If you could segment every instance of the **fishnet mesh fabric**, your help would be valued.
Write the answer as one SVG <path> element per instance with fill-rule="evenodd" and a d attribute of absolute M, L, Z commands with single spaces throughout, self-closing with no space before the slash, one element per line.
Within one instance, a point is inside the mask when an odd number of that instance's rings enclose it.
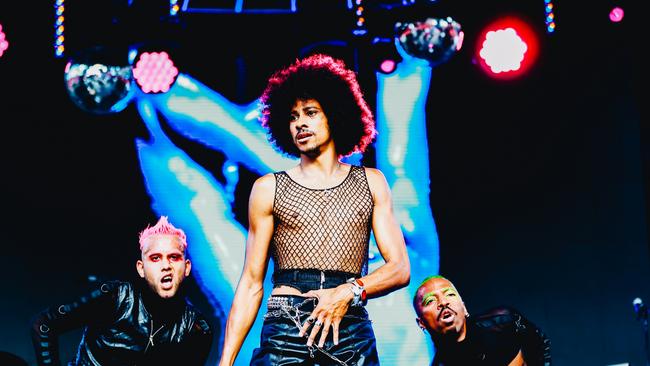
<path fill-rule="evenodd" d="M 275 172 L 276 186 L 274 209 L 275 227 L 271 244 L 271 254 L 277 269 L 310 269 L 342 271 L 364 275 L 367 273 L 367 265 L 373 201 L 366 177 L 364 168 L 359 166 L 351 166 L 351 170 L 345 180 L 337 186 L 326 189 L 311 189 L 303 186 L 294 181 L 284 172 Z"/>

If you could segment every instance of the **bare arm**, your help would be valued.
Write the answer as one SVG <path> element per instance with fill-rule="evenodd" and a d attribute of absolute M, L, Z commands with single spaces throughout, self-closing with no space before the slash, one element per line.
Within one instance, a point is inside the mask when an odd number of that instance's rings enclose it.
<path fill-rule="evenodd" d="M 410 278 L 410 264 L 403 235 L 393 213 L 390 189 L 384 176 L 378 169 L 366 168 L 368 180 L 373 197 L 374 205 L 372 220 L 372 226 L 379 251 L 386 262 L 374 271 L 361 279 L 364 284 L 368 297 L 378 297 L 386 294 L 408 285 Z M 339 325 L 353 297 L 351 291 L 352 285 L 346 283 L 332 289 L 310 291 L 305 295 L 318 297 L 319 301 L 311 316 L 319 321 L 323 328 L 313 326 L 307 344 L 311 345 L 320 331 L 321 334 L 318 344 L 322 348 L 329 331 L 332 326 L 334 344 L 338 343 L 338 333 Z M 306 322 L 301 329 L 301 335 L 307 332 L 308 328 L 314 323 Z"/>
<path fill-rule="evenodd" d="M 227 320 L 223 350 L 219 365 L 232 365 L 236 358 L 247 335 L 250 330 L 258 312 L 263 298 L 263 284 L 268 265 L 268 251 L 273 229 L 273 218 L 272 213 L 275 185 L 275 180 L 271 173 L 257 179 L 252 188 L 249 201 L 249 224 L 244 267 L 234 297 L 233 303 Z"/>

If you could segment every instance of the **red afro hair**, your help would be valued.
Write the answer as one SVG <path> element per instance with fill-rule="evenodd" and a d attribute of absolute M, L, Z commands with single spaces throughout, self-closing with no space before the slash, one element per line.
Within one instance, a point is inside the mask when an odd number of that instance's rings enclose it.
<path fill-rule="evenodd" d="M 289 131 L 289 118 L 291 109 L 297 100 L 315 99 L 319 102 L 328 120 L 332 136 L 338 155 L 347 156 L 356 152 L 364 153 L 377 134 L 373 115 L 365 100 L 354 71 L 348 69 L 343 61 L 324 54 L 315 54 L 295 61 L 292 65 L 275 72 L 269 79 L 268 83 L 260 99 L 261 119 L 262 124 L 267 130 L 269 140 L 282 152 L 290 156 L 299 157 L 300 153 L 291 138 Z"/>

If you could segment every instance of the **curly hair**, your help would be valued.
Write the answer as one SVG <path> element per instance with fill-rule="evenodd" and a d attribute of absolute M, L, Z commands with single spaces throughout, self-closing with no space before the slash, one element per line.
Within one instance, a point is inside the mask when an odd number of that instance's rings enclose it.
<path fill-rule="evenodd" d="M 363 96 L 354 71 L 348 69 L 343 61 L 324 54 L 315 54 L 294 62 L 289 66 L 277 71 L 269 78 L 268 83 L 260 99 L 261 123 L 267 129 L 268 139 L 280 151 L 290 156 L 299 157 L 300 153 L 293 141 L 289 132 L 289 118 L 291 109 L 297 100 L 315 99 L 319 102 L 327 118 L 338 156 L 347 156 L 357 152 L 363 153 L 374 139 L 377 133 L 373 115 Z"/>

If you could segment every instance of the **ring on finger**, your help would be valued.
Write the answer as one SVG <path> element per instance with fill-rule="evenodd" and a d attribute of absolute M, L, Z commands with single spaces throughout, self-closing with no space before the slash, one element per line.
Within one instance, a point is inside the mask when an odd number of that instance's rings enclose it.
<path fill-rule="evenodd" d="M 311 317 L 309 317 L 305 320 L 309 323 L 311 323 L 315 321 L 315 318 L 310 316 Z"/>
<path fill-rule="evenodd" d="M 319 320 L 315 322 L 315 326 L 319 326 L 319 327 L 323 325 L 323 323 Z"/>

